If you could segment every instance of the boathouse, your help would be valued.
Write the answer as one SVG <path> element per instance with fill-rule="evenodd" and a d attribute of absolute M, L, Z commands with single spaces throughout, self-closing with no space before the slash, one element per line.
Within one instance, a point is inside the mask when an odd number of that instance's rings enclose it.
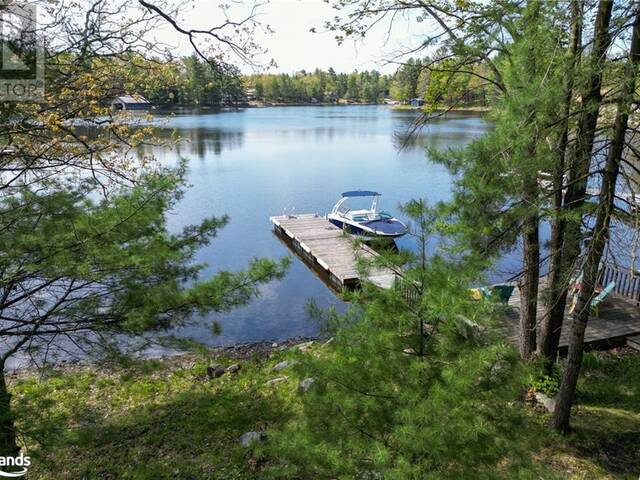
<path fill-rule="evenodd" d="M 111 107 L 116 110 L 148 110 L 153 106 L 146 98 L 141 95 L 124 95 L 115 98 L 111 103 Z"/>

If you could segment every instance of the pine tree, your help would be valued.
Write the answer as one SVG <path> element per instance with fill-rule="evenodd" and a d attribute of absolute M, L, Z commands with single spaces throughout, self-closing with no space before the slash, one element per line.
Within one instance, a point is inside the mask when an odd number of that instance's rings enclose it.
<path fill-rule="evenodd" d="M 560 307 L 566 305 L 569 287 L 569 280 L 579 268 L 579 261 L 582 251 L 582 243 L 584 238 L 583 225 L 583 218 L 589 214 L 586 192 L 593 156 L 593 149 L 600 109 L 603 97 L 601 91 L 606 53 L 612 41 L 610 26 L 613 8 L 613 1 L 603 0 L 598 3 L 593 36 L 593 47 L 584 68 L 584 76 L 583 87 L 580 93 L 581 103 L 574 133 L 574 144 L 570 151 L 566 176 L 566 192 L 562 201 L 561 232 L 562 236 L 556 239 L 556 246 L 562 249 L 561 258 L 557 259 L 556 271 L 550 279 L 554 282 L 549 289 L 555 295 L 552 301 L 558 306 L 549 312 L 549 321 L 554 327 L 554 333 L 546 339 L 546 354 L 551 359 L 557 351 L 562 323 L 560 316 L 564 316 L 564 309 L 560 312 Z"/>
<path fill-rule="evenodd" d="M 144 23 L 138 18 L 123 19 L 112 12 L 125 8 L 97 2 L 82 15 L 64 16 L 65 9 L 56 10 L 49 26 L 55 33 L 45 54 L 47 78 L 45 98 L 39 103 L 15 103 L 0 111 L 0 164 L 3 173 L 0 188 L 0 339 L 0 456 L 14 456 L 18 450 L 11 409 L 11 398 L 4 377 L 8 359 L 19 353 L 47 360 L 49 352 L 70 346 L 115 348 L 121 346 L 116 335 L 132 337 L 144 331 L 159 332 L 194 319 L 194 314 L 229 310 L 258 296 L 260 284 L 282 276 L 288 263 L 256 258 L 243 272 L 222 271 L 208 278 L 201 278 L 203 265 L 194 262 L 195 252 L 208 243 L 229 220 L 226 216 L 208 218 L 177 233 L 167 231 L 167 213 L 181 197 L 185 188 L 186 164 L 166 169 L 151 158 L 141 157 L 136 150 L 140 143 L 157 141 L 150 126 L 132 124 L 126 114 L 115 117 L 109 105 L 114 95 L 125 85 L 136 84 L 141 75 L 127 64 L 138 40 L 144 37 Z M 194 87 L 201 88 L 201 65 L 195 58 L 192 63 Z M 107 41 L 109 49 L 108 60 L 99 54 Z M 68 32 L 85 32 L 80 41 Z M 110 37 L 114 27 L 120 42 Z"/>
<path fill-rule="evenodd" d="M 522 380 L 517 353 L 491 333 L 493 304 L 473 301 L 467 287 L 477 276 L 479 262 L 472 256 L 458 262 L 450 262 L 438 256 L 426 259 L 426 248 L 419 248 L 417 254 L 406 252 L 383 256 L 382 263 L 401 261 L 405 271 L 404 286 L 384 292 L 367 285 L 355 299 L 359 304 L 344 316 L 329 312 L 324 317 L 326 331 L 335 339 L 318 354 L 300 354 L 299 375 L 316 379 L 313 387 L 303 397 L 304 413 L 280 432 L 270 432 L 269 457 L 281 460 L 273 466 L 273 477 L 288 475 L 303 478 L 437 478 L 488 474 L 503 458 L 502 439 L 517 436 L 518 409 L 514 403 Z M 418 243 L 424 246 L 430 235 L 434 217 L 423 202 L 415 201 L 406 206 L 404 213 L 412 218 Z M 404 293 L 406 288 L 414 290 L 413 300 L 408 301 Z M 515 469 L 520 459 L 513 457 L 508 461 Z"/>
<path fill-rule="evenodd" d="M 583 13 L 581 1 L 575 0 L 571 2 L 571 38 L 566 54 L 567 58 L 564 67 L 565 73 L 562 87 L 563 95 L 561 106 L 558 138 L 556 144 L 555 158 L 552 173 L 552 192 L 553 204 L 550 217 L 551 229 L 550 236 L 549 289 L 546 311 L 540 326 L 540 338 L 538 344 L 538 352 L 546 358 L 547 372 L 549 373 L 557 357 L 561 330 L 564 319 L 566 304 L 566 296 L 565 292 L 568 284 L 568 278 L 564 278 L 563 256 L 564 252 L 563 244 L 566 221 L 563 214 L 563 192 L 565 185 L 566 159 L 569 140 L 569 123 L 573 100 L 577 64 L 581 53 Z"/>
<path fill-rule="evenodd" d="M 583 357 L 585 331 L 590 314 L 590 303 L 595 295 L 595 288 L 599 274 L 600 264 L 609 235 L 609 229 L 615 206 L 614 202 L 619 174 L 623 156 L 630 112 L 636 87 L 636 80 L 640 63 L 640 11 L 637 11 L 633 24 L 630 51 L 623 78 L 622 90 L 619 96 L 611 141 L 608 148 L 607 158 L 602 176 L 602 182 L 591 239 L 587 251 L 583 269 L 582 287 L 578 296 L 574 321 L 572 327 L 567 364 L 564 370 L 558 399 L 551 423 L 557 429 L 565 433 L 570 429 L 570 414 Z"/>

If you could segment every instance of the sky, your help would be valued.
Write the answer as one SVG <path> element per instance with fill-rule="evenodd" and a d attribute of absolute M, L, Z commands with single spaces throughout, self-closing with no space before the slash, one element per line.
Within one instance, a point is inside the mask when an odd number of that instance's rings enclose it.
<path fill-rule="evenodd" d="M 272 58 L 278 65 L 268 71 L 292 73 L 301 70 L 327 69 L 332 66 L 337 72 L 377 69 L 390 74 L 398 66 L 390 65 L 385 60 L 393 57 L 393 53 L 410 45 L 416 45 L 420 28 L 424 28 L 424 24 L 420 24 L 414 19 L 397 19 L 388 37 L 388 25 L 381 24 L 368 33 L 366 42 L 349 40 L 339 46 L 334 37 L 335 33 L 324 31 L 324 22 L 333 18 L 337 13 L 330 5 L 321 0 L 272 0 L 259 8 L 257 17 L 261 24 L 270 26 L 274 33 L 258 32 L 254 38 L 260 45 L 269 51 L 260 57 L 261 64 L 267 64 Z M 181 25 L 196 28 L 210 27 L 219 23 L 222 18 L 218 8 L 219 0 L 193 0 L 191 4 L 180 12 Z M 186 40 L 167 27 L 158 33 L 160 39 L 165 42 L 176 45 L 176 51 L 185 54 L 191 54 L 191 48 Z M 240 18 L 248 9 L 249 3 L 233 5 L 231 13 L 231 18 Z M 235 63 L 246 73 L 250 73 L 252 68 L 237 61 Z M 318 33 L 309 32 L 314 26 Z"/>

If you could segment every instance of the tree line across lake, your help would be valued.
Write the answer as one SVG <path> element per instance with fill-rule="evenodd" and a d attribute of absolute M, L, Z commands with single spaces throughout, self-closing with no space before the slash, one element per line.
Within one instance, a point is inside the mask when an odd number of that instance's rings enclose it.
<path fill-rule="evenodd" d="M 394 102 L 409 104 L 413 99 L 418 99 L 428 106 L 486 106 L 495 96 L 494 91 L 473 74 L 457 75 L 452 79 L 447 73 L 426 68 L 430 60 L 410 59 L 401 65 L 394 74 L 388 75 L 375 70 L 340 73 L 331 68 L 326 71 L 319 69 L 309 72 L 303 70 L 293 73 L 265 73 L 242 75 L 236 68 L 222 73 L 213 69 L 203 58 L 194 55 L 181 59 L 159 63 L 137 58 L 129 66 L 137 82 L 122 85 L 123 92 L 143 94 L 151 103 L 161 106 L 214 106 L 244 103 L 251 101 L 274 103 L 373 103 Z M 480 72 L 485 69 L 480 63 L 472 68 Z M 442 61 L 443 67 L 452 62 Z"/>

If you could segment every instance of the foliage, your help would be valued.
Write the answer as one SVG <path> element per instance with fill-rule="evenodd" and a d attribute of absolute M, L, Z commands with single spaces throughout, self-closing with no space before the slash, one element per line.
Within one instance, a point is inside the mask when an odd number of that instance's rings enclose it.
<path fill-rule="evenodd" d="M 366 289 L 357 298 L 359 305 L 344 316 L 329 312 L 324 319 L 327 333 L 333 337 L 331 352 L 325 355 L 301 356 L 300 376 L 315 377 L 317 384 L 303 399 L 304 417 L 295 419 L 274 435 L 273 446 L 264 453 L 270 457 L 276 455 L 280 460 L 272 470 L 275 479 L 284 471 L 290 475 L 305 478 L 386 478 L 393 479 L 459 477 L 473 473 L 477 476 L 487 475 L 500 464 L 504 471 L 516 472 L 526 461 L 512 448 L 509 459 L 504 458 L 505 442 L 515 442 L 522 421 L 521 409 L 516 400 L 524 378 L 516 353 L 490 331 L 493 324 L 491 303 L 473 301 L 467 286 L 477 274 L 475 262 L 448 261 L 436 255 L 425 262 L 422 253 L 401 252 L 397 255 L 383 255 L 383 263 L 401 259 L 405 267 L 407 289 L 415 288 L 417 300 L 408 302 L 399 288 L 383 291 Z M 423 202 L 415 201 L 403 208 L 415 225 L 414 235 L 424 242 L 431 227 L 431 213 Z"/>
<path fill-rule="evenodd" d="M 543 15 L 530 18 L 523 14 L 511 27 L 521 33 L 510 47 L 510 60 L 501 67 L 502 78 L 507 91 L 515 94 L 502 96 L 496 100 L 491 113 L 494 129 L 460 151 L 431 152 L 434 160 L 444 163 L 455 176 L 454 199 L 446 208 L 451 225 L 445 226 L 447 234 L 457 236 L 460 241 L 460 248 L 466 248 L 484 255 L 494 255 L 514 248 L 522 231 L 523 220 L 532 215 L 541 216 L 548 213 L 549 196 L 545 191 L 538 192 L 538 173 L 551 171 L 554 159 L 553 150 L 557 131 L 544 129 L 557 117 L 560 101 L 561 63 L 552 59 L 545 59 L 544 52 L 548 51 L 556 40 L 558 33 Z M 534 186 L 534 198 L 524 198 L 532 182 Z M 534 65 L 531 61 L 532 57 L 540 61 Z"/>
<path fill-rule="evenodd" d="M 394 99 L 406 103 L 417 97 L 421 97 L 423 92 L 423 85 L 418 86 L 422 70 L 422 64 L 421 60 L 415 60 L 411 57 L 407 62 L 400 66 L 394 76 L 391 85 L 391 94 Z"/>
<path fill-rule="evenodd" d="M 634 216 L 637 209 L 616 200 L 616 192 L 634 190 L 637 154 L 637 148 L 628 140 L 637 130 L 637 121 L 629 121 L 628 113 L 637 109 L 633 99 L 640 47 L 640 15 L 637 4 L 607 0 L 563 4 L 539 1 L 469 2 L 449 1 L 435 2 L 383 0 L 349 2 L 338 0 L 332 3 L 339 14 L 325 24 L 341 43 L 348 37 L 364 38 L 371 28 L 385 22 L 390 31 L 398 17 L 421 22 L 428 20 L 431 26 L 417 43 L 406 48 L 405 56 L 428 50 L 434 57 L 422 62 L 423 70 L 428 71 L 429 104 L 451 96 L 447 91 L 469 91 L 468 76 L 475 76 L 476 86 L 491 86 L 499 95 L 494 113 L 495 132 L 475 143 L 464 153 L 452 154 L 445 160 L 457 176 L 454 203 L 449 206 L 450 220 L 456 224 L 445 229 L 458 235 L 458 249 L 490 257 L 508 249 L 522 246 L 520 330 L 519 342 L 522 356 L 529 359 L 536 348 L 552 363 L 556 361 L 570 279 L 582 273 L 582 285 L 571 326 L 572 338 L 552 427 L 568 434 L 570 414 L 582 358 L 584 336 L 595 291 L 600 263 L 605 257 L 611 219 L 618 215 Z M 552 222 L 550 294 L 540 329 L 536 328 L 539 277 L 543 261 L 539 232 L 546 218 Z M 401 73 L 407 77 L 406 92 L 413 94 L 417 81 L 410 64 Z M 627 255 L 634 263 L 637 249 L 634 239 Z M 600 187 L 595 199 L 587 193 L 587 185 Z M 615 104 L 616 116 L 612 123 L 610 104 Z M 631 43 L 628 51 L 619 45 Z M 434 117 L 424 116 L 423 124 Z"/>
<path fill-rule="evenodd" d="M 347 73 L 336 73 L 331 67 L 327 72 L 316 68 L 313 72 L 301 71 L 293 74 L 279 73 L 263 73 L 244 76 L 228 69 L 223 73 L 218 72 L 197 56 L 193 55 L 182 59 L 167 61 L 150 60 L 139 56 L 131 57 L 126 65 L 128 82 L 122 84 L 121 91 L 140 93 L 154 104 L 164 106 L 192 105 L 211 106 L 241 103 L 252 97 L 262 101 L 290 103 L 303 102 L 335 102 L 340 100 L 369 103 L 379 103 L 386 97 L 405 103 L 414 98 L 423 98 L 428 106 L 486 106 L 494 97 L 493 88 L 471 74 L 453 74 L 447 69 L 455 60 L 436 62 L 427 69 L 422 60 L 410 59 L 391 76 L 383 75 L 376 70 Z M 484 72 L 484 68 L 480 65 L 473 67 L 479 72 Z"/>
<path fill-rule="evenodd" d="M 124 58 L 103 60 L 110 68 L 124 71 L 119 87 L 120 92 L 141 94 L 153 104 L 166 107 L 171 106 L 215 106 L 238 103 L 245 100 L 245 92 L 238 69 L 230 65 L 222 72 L 215 69 L 206 61 L 195 54 L 175 60 L 147 58 L 139 55 L 129 55 Z"/>
<path fill-rule="evenodd" d="M 15 431 L 3 375 L 7 359 L 18 353 L 34 358 L 38 364 L 46 363 L 56 351 L 94 353 L 88 346 L 119 348 L 130 343 L 117 334 L 134 335 L 145 331 L 170 329 L 210 310 L 225 311 L 245 303 L 259 294 L 261 284 L 283 276 L 289 260 L 254 259 L 243 272 L 221 271 L 205 279 L 200 274 L 204 266 L 194 262 L 195 251 L 207 244 L 228 221 L 226 216 L 207 218 L 176 233 L 167 229 L 166 213 L 176 205 L 186 187 L 186 163 L 170 169 L 139 153 L 140 144 L 157 142 L 147 120 L 113 113 L 109 105 L 115 95 L 141 84 L 159 88 L 159 83 L 141 83 L 150 73 L 146 67 L 161 68 L 172 63 L 156 63 L 139 52 L 149 44 L 143 40 L 154 22 L 147 11 L 129 12 L 126 2 L 108 7 L 101 1 L 85 5 L 67 1 L 49 7 L 47 23 L 34 34 L 46 37 L 46 91 L 41 102 L 14 103 L 0 110 L 0 166 L 4 175 L 0 190 L 0 308 L 2 312 L 0 362 L 0 455 L 17 454 Z M 212 101 L 215 88 L 201 83 L 225 78 L 218 69 L 205 69 L 202 62 L 193 58 L 186 64 L 191 91 Z"/>
<path fill-rule="evenodd" d="M 208 218 L 177 233 L 167 232 L 166 214 L 181 197 L 185 186 L 186 163 L 172 169 L 159 166 L 154 159 L 139 155 L 137 148 L 143 142 L 156 142 L 149 125 L 137 125 L 128 116 L 113 117 L 109 104 L 114 91 L 139 81 L 144 71 L 135 66 L 141 57 L 132 53 L 129 45 L 107 57 L 89 55 L 73 46 L 67 50 L 47 52 L 48 74 L 46 97 L 42 104 L 16 103 L 9 115 L 18 120 L 1 122 L 2 165 L 8 175 L 0 190 L 0 243 L 6 253 L 1 259 L 3 324 L 0 333 L 4 340 L 2 362 L 24 347 L 56 346 L 57 340 L 76 342 L 79 335 L 112 332 L 139 333 L 146 329 L 168 328 L 189 318 L 192 313 L 229 309 L 246 302 L 258 294 L 260 283 L 282 276 L 287 264 L 264 259 L 255 260 L 245 272 L 221 272 L 208 279 L 198 277 L 203 266 L 193 262 L 195 250 L 208 243 L 229 220 L 226 216 Z M 70 30 L 77 18 L 59 20 Z M 100 42 L 102 32 L 98 29 L 92 33 Z M 72 41 L 72 37 L 61 35 L 60 41 Z M 192 58 L 193 70 L 202 63 Z"/>
<path fill-rule="evenodd" d="M 300 71 L 292 75 L 286 74 L 259 74 L 249 76 L 246 80 L 247 86 L 255 89 L 255 95 L 258 99 L 275 102 L 309 102 L 313 100 L 319 102 L 333 102 L 343 99 L 358 102 L 379 103 L 388 92 L 388 78 L 376 71 L 353 72 L 349 74 L 336 72 L 330 68 L 327 72 L 317 69 L 313 72 Z"/>
<path fill-rule="evenodd" d="M 89 180 L 70 187 L 55 181 L 41 182 L 38 192 L 26 186 L 13 196 L 1 199 L 0 206 L 5 224 L 5 235 L 0 236 L 0 246 L 12 254 L 3 256 L 0 268 L 6 271 L 18 268 L 14 275 L 40 295 L 34 307 L 19 301 L 21 292 L 6 288 L 5 321 L 15 322 L 2 331 L 6 338 L 44 335 L 50 344 L 48 335 L 120 330 L 138 334 L 144 330 L 175 326 L 193 311 L 226 310 L 243 303 L 258 294 L 257 285 L 268 279 L 281 276 L 286 265 L 264 260 L 256 260 L 246 272 L 222 272 L 207 280 L 197 278 L 202 266 L 193 263 L 193 254 L 211 239 L 227 222 L 227 217 L 207 219 L 200 224 L 186 227 L 180 234 L 167 233 L 165 212 L 180 198 L 180 190 L 184 184 L 184 169 L 162 171 L 142 177 L 133 188 L 124 189 L 96 203 L 89 198 L 96 182 Z M 38 325 L 31 325 L 27 331 L 18 325 L 24 315 L 39 319 Z M 35 338 L 29 347 L 32 352 L 41 343 Z"/>
<path fill-rule="evenodd" d="M 534 391 L 542 393 L 548 396 L 553 396 L 559 391 L 561 376 L 561 368 L 555 363 L 551 368 L 550 373 L 547 367 L 541 363 L 534 367 L 529 379 L 527 383 Z"/>
<path fill-rule="evenodd" d="M 265 365 L 259 360 L 240 361 L 229 359 L 216 359 L 221 364 L 241 363 L 242 368 L 236 376 L 227 375 L 210 381 L 205 372 L 212 359 L 208 357 L 197 357 L 194 361 L 189 359 L 140 361 L 126 369 L 89 367 L 70 373 L 49 371 L 42 380 L 35 376 L 19 381 L 15 386 L 18 421 L 33 460 L 33 466 L 29 472 L 30 478 L 151 479 L 253 479 L 260 466 L 238 439 L 245 432 L 280 424 L 294 414 L 290 406 L 295 399 L 295 388 L 265 388 L 271 365 Z"/>
<path fill-rule="evenodd" d="M 71 366 L 66 369 L 46 371 L 44 375 L 21 375 L 11 381 L 18 424 L 26 439 L 33 462 L 29 477 L 34 479 L 87 478 L 185 479 L 198 478 L 251 480 L 270 476 L 281 479 L 297 478 L 283 462 L 283 458 L 271 453 L 271 442 L 292 423 L 303 422 L 305 396 L 297 392 L 297 375 L 287 371 L 290 379 L 273 387 L 264 383 L 274 377 L 273 365 L 292 355 L 291 351 L 277 352 L 267 360 L 259 356 L 244 360 L 207 357 L 139 361 L 125 369 Z M 629 354 L 608 355 L 596 352 L 585 356 L 585 374 L 580 383 L 574 422 L 579 429 L 575 437 L 548 435 L 541 417 L 530 411 L 523 411 L 522 424 L 513 428 L 526 433 L 513 440 L 513 434 L 500 440 L 505 458 L 522 449 L 533 460 L 518 472 L 506 472 L 499 468 L 488 472 L 485 478 L 606 479 L 633 477 L 638 466 L 637 445 L 640 428 L 640 356 Z M 212 361 L 224 365 L 239 363 L 242 367 L 236 377 L 225 375 L 215 380 L 207 380 L 204 373 Z M 246 449 L 237 442 L 242 433 L 267 430 L 266 444 Z M 313 346 L 309 357 L 332 356 L 333 342 L 326 346 Z M 307 478 L 323 478 L 318 472 Z"/>
<path fill-rule="evenodd" d="M 470 72 L 461 72 L 457 70 L 457 66 L 461 61 L 455 58 L 430 62 L 429 68 L 423 71 L 418 83 L 423 86 L 422 96 L 427 106 L 433 109 L 442 106 L 480 106 L 495 105 L 497 94 L 495 86 L 480 77 L 491 77 L 487 66 L 483 63 L 479 62 L 468 67 Z"/>

